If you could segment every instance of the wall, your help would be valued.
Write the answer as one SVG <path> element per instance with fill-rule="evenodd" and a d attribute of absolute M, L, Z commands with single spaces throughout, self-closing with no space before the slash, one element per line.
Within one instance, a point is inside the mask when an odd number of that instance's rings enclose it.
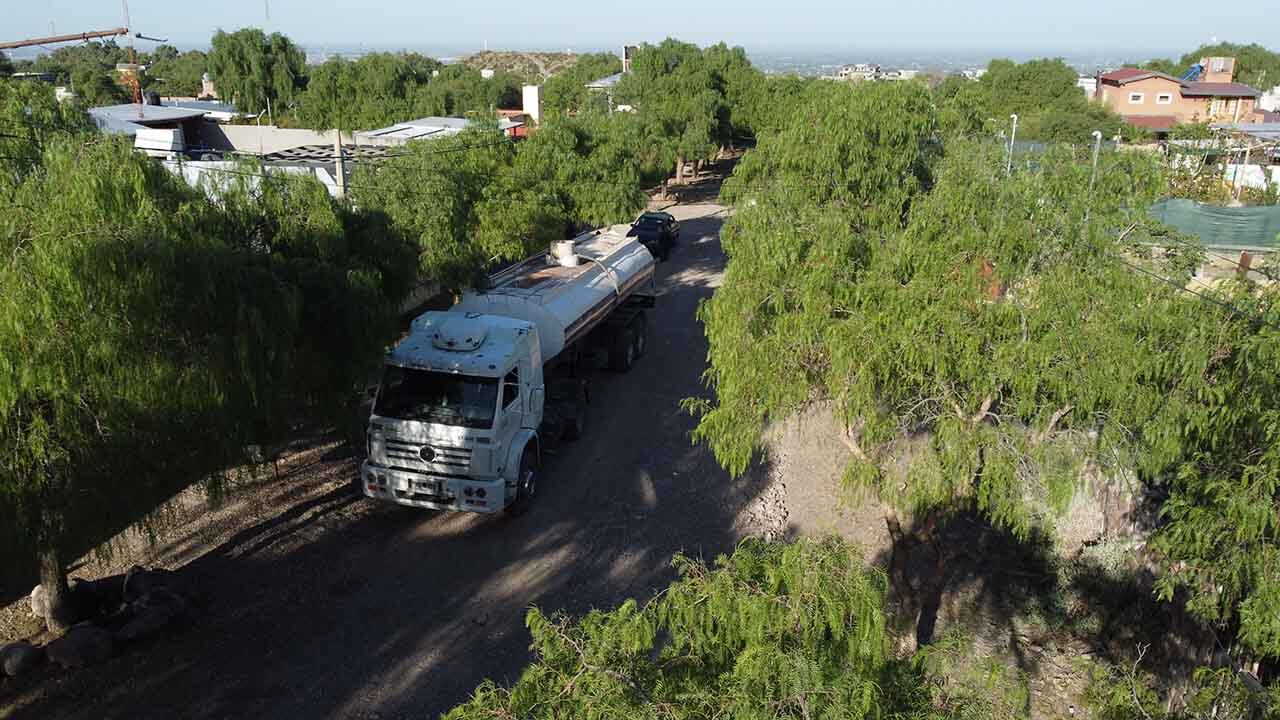
<path fill-rule="evenodd" d="M 214 149 L 266 154 L 308 145 L 333 144 L 335 139 L 335 131 L 330 130 L 321 132 L 305 129 L 283 128 L 270 125 L 217 125 L 202 129 L 202 140 Z M 350 135 L 344 133 L 342 141 L 346 144 L 354 144 Z"/>

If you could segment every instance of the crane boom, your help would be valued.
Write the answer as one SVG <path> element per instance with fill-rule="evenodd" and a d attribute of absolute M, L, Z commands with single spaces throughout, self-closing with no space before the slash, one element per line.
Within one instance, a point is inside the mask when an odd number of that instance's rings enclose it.
<path fill-rule="evenodd" d="M 129 34 L 129 29 L 121 27 L 109 30 L 96 31 L 29 39 L 0 43 L 0 50 L 26 47 L 65 42 L 82 41 L 98 38 L 112 37 Z"/>

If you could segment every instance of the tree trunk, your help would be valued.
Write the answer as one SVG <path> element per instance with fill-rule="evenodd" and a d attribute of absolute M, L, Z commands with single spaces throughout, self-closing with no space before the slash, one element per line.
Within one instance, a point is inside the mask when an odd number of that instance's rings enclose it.
<path fill-rule="evenodd" d="M 41 586 L 47 597 L 49 612 L 46 622 L 47 627 L 51 632 L 62 633 L 72 625 L 75 619 L 65 569 L 59 552 L 56 546 L 51 545 L 41 551 L 39 556 Z"/>
<path fill-rule="evenodd" d="M 675 182 L 678 186 L 684 184 L 684 174 L 685 160 L 683 154 L 678 154 L 676 159 Z"/>

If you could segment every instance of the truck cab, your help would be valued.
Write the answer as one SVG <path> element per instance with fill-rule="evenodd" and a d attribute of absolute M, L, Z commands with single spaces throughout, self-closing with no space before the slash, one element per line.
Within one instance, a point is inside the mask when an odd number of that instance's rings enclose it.
<path fill-rule="evenodd" d="M 538 335 L 532 322 L 473 312 L 429 312 L 414 320 L 409 336 L 392 351 L 386 362 L 368 427 L 368 458 L 361 468 L 362 491 L 368 497 L 424 508 L 492 513 L 503 509 L 525 495 L 536 491 L 528 464 L 528 453 L 538 454 L 536 431 L 546 394 Z"/>

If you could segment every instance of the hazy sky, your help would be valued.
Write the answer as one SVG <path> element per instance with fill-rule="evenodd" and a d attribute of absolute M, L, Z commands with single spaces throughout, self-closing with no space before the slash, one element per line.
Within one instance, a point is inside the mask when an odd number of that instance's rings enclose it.
<path fill-rule="evenodd" d="M 722 40 L 756 50 L 829 49 L 1044 54 L 1083 52 L 1142 57 L 1151 53 L 1180 54 L 1214 38 L 1276 45 L 1276 0 L 1206 3 L 1202 0 L 1053 0 L 934 0 L 822 2 L 818 0 L 634 0 L 616 3 L 597 0 L 359 0 L 215 0 L 207 2 L 133 0 L 129 3 L 135 30 L 186 45 L 204 45 L 215 28 L 232 29 L 252 25 L 286 33 L 303 45 L 478 49 L 482 47 L 531 49 L 602 48 L 671 36 L 702 44 Z M 47 35 L 52 27 L 59 34 L 119 26 L 123 18 L 119 0 L 4 0 L 2 39 Z"/>

